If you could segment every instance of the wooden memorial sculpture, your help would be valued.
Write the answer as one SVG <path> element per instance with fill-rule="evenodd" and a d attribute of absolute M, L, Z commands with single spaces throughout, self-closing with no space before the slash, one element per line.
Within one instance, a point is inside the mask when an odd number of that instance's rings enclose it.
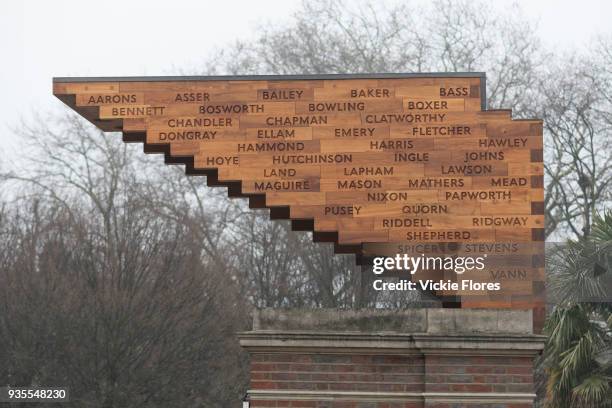
<path fill-rule="evenodd" d="M 99 128 L 109 132 L 122 132 L 125 142 L 142 142 L 146 153 L 165 153 L 166 163 L 185 163 L 187 174 L 206 175 L 210 186 L 227 186 L 229 196 L 248 198 L 251 208 L 269 208 L 272 219 L 290 219 L 295 230 L 311 230 L 316 241 L 333 242 L 337 253 L 354 253 L 363 264 L 375 257 L 409 253 L 413 256 L 486 256 L 485 268 L 460 274 L 441 268 L 422 270 L 405 278 L 502 283 L 499 290 L 483 291 L 469 285 L 458 290 L 437 290 L 438 295 L 461 303 L 461 307 L 539 307 L 542 303 L 544 216 L 542 121 L 538 120 L 512 120 L 511 110 L 486 110 L 485 76 L 481 73 L 449 74 L 314 75 L 302 76 L 104 78 L 54 78 L 53 94 Z"/>

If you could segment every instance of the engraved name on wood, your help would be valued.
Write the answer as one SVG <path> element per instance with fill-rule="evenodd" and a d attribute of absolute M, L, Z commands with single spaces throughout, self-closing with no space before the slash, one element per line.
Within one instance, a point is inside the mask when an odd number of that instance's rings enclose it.
<path fill-rule="evenodd" d="M 521 288 L 520 282 L 542 281 L 543 264 L 531 262 L 544 251 L 538 245 L 544 240 L 542 124 L 541 120 L 513 120 L 510 110 L 483 111 L 485 94 L 483 75 L 462 74 L 445 76 L 293 77 L 132 79 L 55 79 L 54 94 L 102 130 L 123 132 L 125 141 L 145 142 L 145 151 L 165 153 L 168 163 L 186 163 L 188 173 L 207 175 L 209 185 L 226 186 L 231 196 L 250 198 L 251 207 L 271 209 L 271 217 L 292 219 L 294 229 L 313 231 L 315 240 L 335 242 L 337 252 L 351 252 L 363 257 L 394 254 L 409 246 L 453 243 L 457 245 L 520 245 L 519 253 L 528 261 L 525 265 L 500 261 L 498 267 L 485 271 L 489 279 L 514 279 L 512 290 L 528 294 L 532 288 Z"/>

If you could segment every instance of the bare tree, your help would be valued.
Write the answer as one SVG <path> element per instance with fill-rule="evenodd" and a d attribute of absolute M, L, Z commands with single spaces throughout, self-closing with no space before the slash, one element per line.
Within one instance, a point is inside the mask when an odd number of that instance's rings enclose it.
<path fill-rule="evenodd" d="M 0 206 L 0 337 L 0 382 L 16 384 L 70 385 L 82 407 L 157 406 L 188 406 L 227 407 L 236 400 L 247 375 L 234 333 L 246 328 L 251 307 L 340 307 L 381 306 L 408 307 L 421 299 L 382 297 L 367 290 L 369 273 L 362 274 L 351 256 L 332 256 L 333 246 L 313 244 L 311 235 L 291 232 L 288 222 L 270 223 L 266 214 L 253 214 L 244 201 L 228 201 L 225 189 L 208 189 L 205 177 L 186 177 L 180 167 L 162 167 L 160 159 L 142 156 L 138 145 L 124 145 L 118 136 L 101 133 L 72 114 L 23 124 L 19 133 L 33 145 L 21 167 L 3 175 L 11 192 Z M 516 9 L 498 15 L 483 1 L 436 1 L 418 8 L 410 5 L 320 0 L 305 3 L 290 23 L 263 26 L 253 40 L 235 43 L 208 59 L 203 70 L 208 74 L 304 74 L 350 72 L 486 71 L 489 107 L 512 108 L 518 117 L 539 116 L 545 118 L 547 234 L 587 236 L 594 212 L 610 205 L 611 166 L 610 138 L 612 91 L 612 55 L 609 39 L 602 39 L 589 51 L 571 58 L 546 52 L 539 43 L 533 24 Z"/>
<path fill-rule="evenodd" d="M 610 77 L 605 74 L 603 67 L 598 65 L 595 58 L 585 58 L 579 55 L 574 55 L 551 67 L 546 78 L 541 80 L 539 105 L 545 128 L 546 214 L 546 226 L 548 235 L 555 231 L 583 238 L 589 236 L 592 221 L 595 214 L 612 203 L 612 129 L 610 119 L 612 108 L 609 91 L 611 86 Z"/>
<path fill-rule="evenodd" d="M 483 71 L 487 73 L 489 100 L 491 107 L 513 108 L 519 115 L 528 114 L 527 110 L 543 62 L 547 56 L 542 50 L 532 23 L 515 7 L 504 14 L 496 14 L 487 2 L 459 0 L 461 1 L 441 0 L 417 7 L 404 3 L 390 5 L 363 1 L 353 2 L 320 0 L 305 3 L 288 25 L 270 24 L 263 25 L 257 38 L 249 42 L 238 42 L 231 47 L 223 49 L 205 62 L 207 74 L 316 74 L 321 73 L 434 72 Z"/>
<path fill-rule="evenodd" d="M 146 201 L 146 179 L 139 179 L 140 163 L 132 157 L 134 148 L 126 147 L 120 140 L 93 130 L 76 117 L 67 116 L 55 131 L 42 121 L 23 130 L 35 145 L 25 169 L 7 177 L 20 188 L 16 199 L 1 219 L 0 232 L 3 236 L 1 251 L 0 291 L 3 301 L 0 315 L 1 381 L 13 385 L 67 385 L 72 388 L 74 401 L 85 407 L 158 406 L 199 406 L 224 407 L 239 399 L 245 379 L 243 359 L 237 341 L 228 342 L 235 332 L 248 328 L 248 310 L 229 271 L 209 256 L 210 243 L 195 233 L 194 222 L 160 216 L 155 202 Z M 184 218 L 192 218 L 198 215 L 185 211 Z M 219 243 L 214 250 L 223 253 Z M 219 322 L 219 314 L 228 317 Z"/>

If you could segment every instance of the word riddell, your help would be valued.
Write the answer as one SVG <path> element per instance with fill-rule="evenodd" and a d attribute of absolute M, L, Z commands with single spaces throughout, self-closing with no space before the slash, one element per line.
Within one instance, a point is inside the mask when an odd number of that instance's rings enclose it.
<path fill-rule="evenodd" d="M 229 196 L 247 198 L 251 208 L 269 208 L 273 219 L 290 219 L 295 230 L 312 231 L 314 240 L 333 243 L 337 253 L 356 253 L 359 263 L 367 263 L 375 257 L 394 256 L 400 247 L 417 246 L 431 248 L 436 256 L 461 257 L 466 248 L 486 248 L 498 244 L 519 246 L 515 253 L 491 253 L 485 268 L 473 271 L 466 279 L 480 282 L 521 277 L 495 291 L 495 298 L 471 298 L 473 306 L 523 307 L 531 304 L 541 278 L 544 229 L 543 156 L 542 120 L 513 120 L 510 110 L 486 110 L 484 73 L 454 73 L 450 74 L 400 74 L 215 77 L 100 78 L 54 78 L 54 94 L 97 127 L 108 132 L 122 132 L 125 142 L 144 142 L 146 152 L 165 154 L 167 163 L 184 163 L 188 174 L 208 176 L 208 185 L 227 187 Z M 470 289 L 458 286 L 456 293 L 466 305 Z M 469 256 L 482 257 L 486 253 L 473 251 Z M 521 270 L 513 276 L 505 271 Z"/>

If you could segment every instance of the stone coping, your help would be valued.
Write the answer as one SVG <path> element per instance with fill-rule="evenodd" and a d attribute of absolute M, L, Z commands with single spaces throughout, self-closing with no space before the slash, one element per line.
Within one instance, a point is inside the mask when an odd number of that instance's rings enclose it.
<path fill-rule="evenodd" d="M 380 354 L 403 355 L 456 355 L 463 356 L 467 355 L 494 356 L 534 356 L 542 351 L 544 347 L 545 336 L 537 335 L 510 335 L 498 334 L 488 335 L 484 334 L 476 335 L 447 335 L 376 333 L 334 332 L 291 332 L 265 331 L 240 332 L 239 337 L 241 346 L 253 353 L 273 353 L 296 352 L 311 354 Z"/>
<path fill-rule="evenodd" d="M 359 332 L 371 334 L 388 332 L 405 333 L 442 334 L 446 336 L 454 334 L 484 334 L 533 335 L 533 310 L 503 309 L 452 309 L 416 308 L 401 310 L 379 309 L 263 309 L 254 311 L 253 331 L 315 332 Z"/>
<path fill-rule="evenodd" d="M 312 391 L 290 390 L 249 390 L 248 394 L 251 400 L 290 399 L 294 401 L 359 401 L 363 402 L 370 401 L 398 401 L 402 402 L 409 401 L 422 401 L 444 403 L 442 402 L 455 403 L 480 403 L 484 404 L 513 402 L 511 403 L 532 403 L 536 394 L 528 393 L 479 393 L 457 392 L 367 392 L 345 391 Z"/>

